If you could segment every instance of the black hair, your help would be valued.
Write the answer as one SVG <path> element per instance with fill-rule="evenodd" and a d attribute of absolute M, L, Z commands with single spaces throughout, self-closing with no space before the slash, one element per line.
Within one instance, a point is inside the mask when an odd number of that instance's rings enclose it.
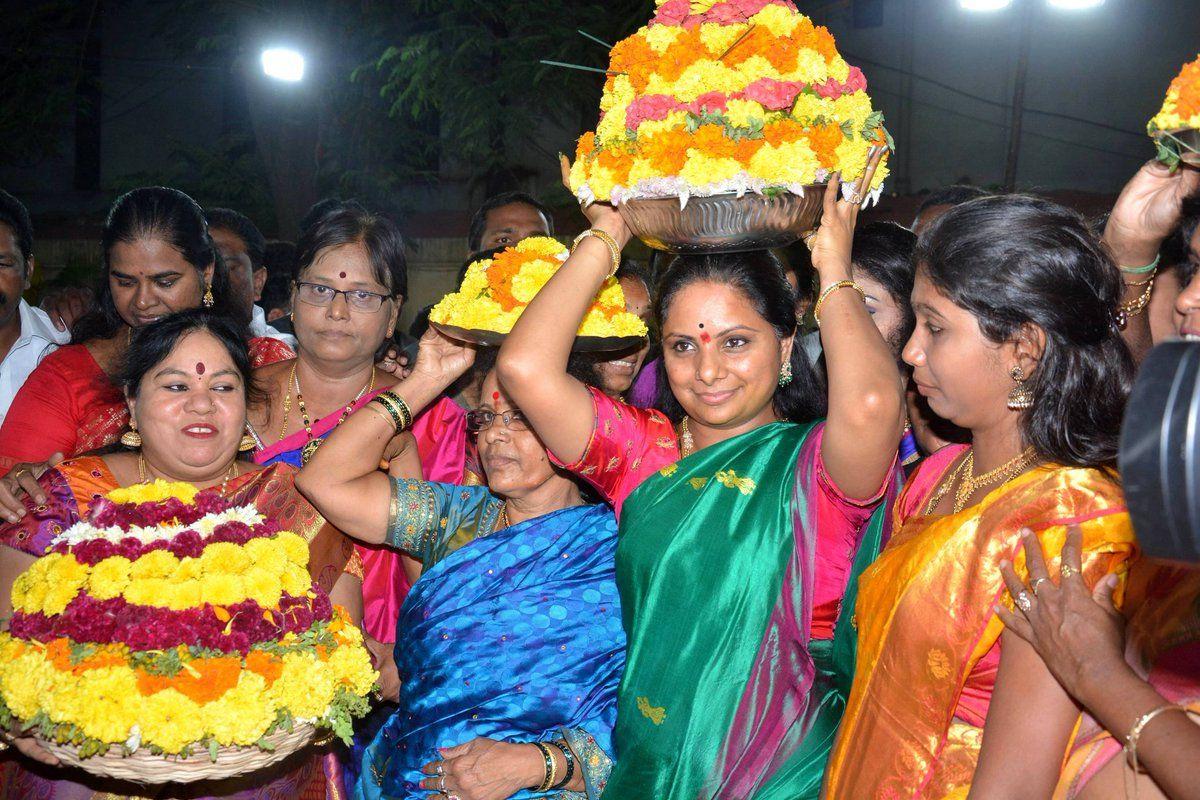
<path fill-rule="evenodd" d="M 614 276 L 618 281 L 624 278 L 633 278 L 642 282 L 649 295 L 652 291 L 655 283 L 654 275 L 648 263 L 643 261 L 622 256 L 619 267 Z"/>
<path fill-rule="evenodd" d="M 1011 341 L 1024 325 L 1035 325 L 1045 333 L 1045 348 L 1028 385 L 1034 397 L 1033 406 L 1020 417 L 1023 439 L 1046 461 L 1071 466 L 1106 467 L 1115 464 L 1122 418 L 1134 371 L 1134 363 L 1114 321 L 1124 289 L 1120 274 L 1110 255 L 1078 213 L 1050 201 L 1030 196 L 1009 195 L 983 198 L 957 207 L 939 218 L 921 235 L 913 258 L 935 286 L 954 303 L 974 315 L 984 336 L 996 343 Z"/>
<path fill-rule="evenodd" d="M 96 299 L 94 309 L 75 322 L 72 329 L 72 343 L 80 343 L 95 339 L 107 339 L 114 335 L 124 323 L 114 304 L 109 278 L 112 248 L 119 243 L 130 243 L 143 239 L 158 239 L 170 244 L 197 272 L 202 272 L 209 264 L 213 265 L 212 291 L 215 308 L 228 312 L 231 307 L 231 291 L 227 268 L 213 245 L 206 220 L 199 205 L 183 192 L 168 187 L 143 187 L 131 191 L 118 198 L 110 209 L 102 233 L 102 265 L 95 291 Z"/>
<path fill-rule="evenodd" d="M 318 254 L 326 248 L 353 243 L 361 244 L 366 250 L 375 280 L 386 288 L 394 296 L 406 297 L 408 293 L 407 265 L 404 240 L 397 225 L 386 217 L 371 212 L 354 202 L 343 202 L 317 218 L 310 227 L 304 229 L 297 244 L 296 278 L 313 264 Z"/>
<path fill-rule="evenodd" d="M 212 208 L 205 212 L 210 228 L 219 228 L 230 231 L 236 235 L 242 240 L 247 254 L 255 271 L 265 267 L 266 241 L 262 233 L 250 219 L 240 212 L 226 208 Z"/>
<path fill-rule="evenodd" d="M 955 184 L 930 191 L 924 198 L 918 208 L 917 215 L 918 219 L 929 208 L 937 206 L 950 206 L 954 207 L 973 200 L 989 196 L 989 192 L 979 187 L 961 184 Z"/>
<path fill-rule="evenodd" d="M 468 250 L 473 253 L 478 251 L 482 245 L 482 239 L 486 229 L 488 213 L 495 209 L 505 206 L 517 204 L 529 205 L 538 211 L 546 221 L 548 233 L 553 236 L 554 228 L 554 221 L 549 207 L 531 195 L 520 191 L 510 191 L 493 196 L 485 200 L 481 206 L 474 212 L 470 222 L 468 241 Z"/>
<path fill-rule="evenodd" d="M 816 299 L 817 279 L 817 274 L 811 260 L 811 254 L 806 246 L 801 242 L 797 242 L 782 249 L 780 254 L 785 276 L 790 273 L 796 277 L 796 298 L 810 304 Z"/>
<path fill-rule="evenodd" d="M 14 237 L 25 262 L 25 269 L 28 270 L 28 262 L 32 258 L 34 237 L 32 222 L 28 211 L 24 204 L 14 196 L 0 189 L 0 224 L 7 224 L 11 229 Z"/>
<path fill-rule="evenodd" d="M 343 199 L 336 197 L 327 197 L 319 200 L 311 206 L 299 222 L 299 230 L 304 231 L 314 226 L 316 222 L 326 215 L 334 211 L 346 208 L 365 212 L 366 208 L 359 201 L 352 199 Z"/>
<path fill-rule="evenodd" d="M 568 359 L 566 373 L 580 382 L 592 387 L 600 387 L 601 379 L 596 369 L 596 363 L 593 354 L 572 351 Z M 471 368 L 479 375 L 481 380 L 496 366 L 499 348 L 494 346 L 480 346 L 477 351 L 475 360 Z"/>
<path fill-rule="evenodd" d="M 291 275 L 277 272 L 273 273 L 269 271 L 267 279 L 264 284 L 259 303 L 266 312 L 276 309 L 290 309 L 290 304 L 292 285 Z"/>
<path fill-rule="evenodd" d="M 248 403 L 256 394 L 253 387 L 252 370 L 247 341 L 238 327 L 229 317 L 212 309 L 198 307 L 172 314 L 149 325 L 143 326 L 132 334 L 117 381 L 130 397 L 137 397 L 143 379 L 150 371 L 163 362 L 182 339 L 193 332 L 206 331 L 216 338 L 228 353 L 242 379 L 244 393 Z"/>
<path fill-rule="evenodd" d="M 894 337 L 902 345 L 911 335 L 916 323 L 910 299 L 914 281 L 914 269 L 912 259 L 917 237 L 913 232 L 894 222 L 876 222 L 859 227 L 854 233 L 852 245 L 852 258 L 853 268 L 860 271 L 884 287 L 901 312 L 901 328 Z"/>
<path fill-rule="evenodd" d="M 728 286 L 742 293 L 781 339 L 794 336 L 797 326 L 795 296 L 785 277 L 780 259 L 770 251 L 756 250 L 751 252 L 678 256 L 670 263 L 660 283 L 655 303 L 655 315 L 661 329 L 670 305 L 679 291 L 692 283 L 703 281 Z M 825 390 L 798 341 L 794 341 L 790 361 L 793 379 L 787 386 L 777 388 L 774 397 L 774 409 L 780 419 L 795 422 L 808 422 L 824 417 L 826 407 Z M 671 390 L 663 357 L 659 362 L 659 397 L 656 406 L 677 423 L 685 413 Z"/>
<path fill-rule="evenodd" d="M 1191 252 L 1191 241 L 1200 225 L 1200 195 L 1187 198 L 1182 205 L 1182 216 L 1180 224 L 1164 244 L 1162 255 L 1163 259 L 1162 268 L 1175 270 L 1180 287 L 1186 287 L 1195 276 L 1200 264 Z"/>

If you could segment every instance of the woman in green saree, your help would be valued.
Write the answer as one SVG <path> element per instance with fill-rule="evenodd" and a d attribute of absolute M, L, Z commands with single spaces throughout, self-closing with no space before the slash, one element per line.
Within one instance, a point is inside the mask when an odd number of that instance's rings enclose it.
<path fill-rule="evenodd" d="M 884 535 L 882 514 L 869 524 L 894 483 L 896 454 L 904 422 L 903 394 L 895 360 L 873 323 L 850 277 L 851 242 L 862 194 L 878 161 L 878 153 L 858 182 L 844 192 L 835 177 L 826 191 L 824 221 L 811 243 L 823 290 L 817 308 L 829 373 L 828 414 L 823 388 L 793 340 L 796 323 L 793 299 L 777 259 L 765 252 L 676 258 L 660 285 L 656 311 L 663 335 L 662 400 L 670 417 L 617 402 L 570 379 L 564 371 L 576 328 L 630 234 L 616 211 L 596 204 L 584 210 L 594 227 L 580 238 L 572 256 L 529 305 L 501 350 L 498 371 L 506 390 L 557 459 L 595 485 L 619 510 L 617 573 L 629 650 L 619 693 L 614 765 L 606 798 L 815 798 L 853 667 L 853 630 L 839 612 L 855 573 L 873 558 Z"/>

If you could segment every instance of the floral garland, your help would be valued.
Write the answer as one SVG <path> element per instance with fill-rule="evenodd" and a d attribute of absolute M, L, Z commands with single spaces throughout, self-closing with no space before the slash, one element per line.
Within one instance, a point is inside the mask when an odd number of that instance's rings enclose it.
<path fill-rule="evenodd" d="M 268 747 L 263 738 L 303 720 L 331 729 L 349 742 L 352 719 L 367 712 L 366 697 L 377 679 L 359 631 L 307 574 L 308 546 L 302 538 L 262 518 L 252 506 L 234 507 L 214 492 L 198 492 L 190 485 L 159 482 L 116 490 L 94 502 L 89 517 L 56 537 L 46 554 L 13 583 L 14 614 L 8 632 L 0 634 L 0 725 L 18 725 L 50 740 L 76 745 L 81 757 L 103 754 L 116 745 L 127 754 L 144 747 L 157 754 L 186 756 L 200 749 L 215 754 L 221 746 Z"/>
<path fill-rule="evenodd" d="M 556 240 L 548 237 L 531 237 L 489 258 L 470 264 L 459 290 L 444 297 L 430 312 L 431 322 L 469 329 L 509 333 L 526 306 L 561 266 L 568 256 L 568 250 Z M 647 329 L 640 319 L 626 311 L 624 294 L 617 279 L 609 278 L 597 295 L 578 329 L 578 335 L 608 338 L 646 336 Z"/>
<path fill-rule="evenodd" d="M 1149 122 L 1147 128 L 1149 134 L 1156 139 L 1159 159 L 1173 167 L 1180 162 L 1180 148 L 1184 146 L 1171 134 L 1186 129 L 1200 129 L 1200 56 L 1196 60 L 1184 65 L 1169 87 L 1160 111 Z"/>
<path fill-rule="evenodd" d="M 646 26 L 613 47 L 598 128 L 579 139 L 570 185 L 580 200 L 621 202 L 627 199 L 752 192 L 768 194 L 784 191 L 802 193 L 805 185 L 822 182 L 835 170 L 850 181 L 862 175 L 871 146 L 891 143 L 880 112 L 873 109 L 862 71 L 844 62 L 828 29 L 815 25 L 788 0 L 730 0 L 718 1 L 656 0 L 656 14 Z M 880 165 L 871 188 L 878 190 L 887 174 L 886 165 Z"/>

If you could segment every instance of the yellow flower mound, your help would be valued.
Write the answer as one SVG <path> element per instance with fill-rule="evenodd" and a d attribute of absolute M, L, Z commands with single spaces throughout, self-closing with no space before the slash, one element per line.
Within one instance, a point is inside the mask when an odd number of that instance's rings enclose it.
<path fill-rule="evenodd" d="M 509 333 L 526 306 L 563 264 L 569 253 L 561 243 L 549 237 L 532 237 L 504 250 L 491 259 L 480 260 L 469 265 L 459 290 L 444 297 L 430 312 L 430 321 L 472 330 L 492 331 L 504 334 Z M 608 338 L 646 336 L 647 329 L 640 319 L 626 311 L 625 299 L 618 280 L 610 278 L 603 285 L 577 332 L 579 336 Z"/>
<path fill-rule="evenodd" d="M 188 483 L 182 482 L 168 482 L 157 478 L 154 482 L 137 484 L 112 490 L 105 495 L 112 502 L 120 504 L 131 503 L 138 504 L 152 502 L 160 502 L 168 499 L 175 498 L 187 504 L 192 504 L 198 491 L 196 487 Z"/>
<path fill-rule="evenodd" d="M 1149 122 L 1148 129 L 1150 133 L 1183 129 L 1200 129 L 1200 56 L 1197 59 L 1183 66 L 1179 74 L 1170 85 L 1160 111 Z"/>

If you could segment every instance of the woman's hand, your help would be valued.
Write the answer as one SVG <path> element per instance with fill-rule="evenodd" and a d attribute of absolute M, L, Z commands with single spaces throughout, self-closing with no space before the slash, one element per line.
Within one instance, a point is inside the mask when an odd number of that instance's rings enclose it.
<path fill-rule="evenodd" d="M 632 238 L 632 234 L 616 207 L 608 203 L 593 202 L 581 207 L 582 212 L 588 220 L 590 228 L 602 230 L 612 236 L 621 248 Z M 574 194 L 571 190 L 570 183 L 571 164 L 567 156 L 559 154 L 562 183 L 569 193 Z"/>
<path fill-rule="evenodd" d="M 437 385 L 440 391 L 446 388 L 465 373 L 474 362 L 476 351 L 475 346 L 454 340 L 446 336 L 431 326 L 421 338 L 418 355 L 408 377 L 421 377 Z"/>
<path fill-rule="evenodd" d="M 1159 161 L 1150 161 L 1143 165 L 1121 192 L 1106 224 L 1103 240 L 1109 247 L 1120 266 L 1138 267 L 1151 263 L 1158 254 L 1161 244 L 1178 225 L 1181 219 L 1183 201 L 1200 189 L 1200 170 L 1183 165 L 1174 172 Z"/>
<path fill-rule="evenodd" d="M 440 794 L 461 800 L 504 800 L 523 788 L 540 785 L 545 775 L 544 758 L 534 745 L 509 743 L 485 738 L 477 738 L 465 744 L 440 750 L 443 760 L 424 765 L 422 771 L 429 777 L 421 781 L 421 787 L 432 792 L 434 798 Z"/>
<path fill-rule="evenodd" d="M 411 370 L 408 355 L 404 353 L 396 345 L 391 345 L 377 364 L 376 368 L 393 376 L 396 381 L 402 380 L 410 374 Z"/>
<path fill-rule="evenodd" d="M 45 462 L 35 462 L 17 463 L 0 481 L 0 516 L 7 522 L 14 523 L 23 519 L 26 513 L 25 500 L 27 496 L 36 504 L 44 504 L 47 499 L 37 480 L 49 469 L 63 461 L 63 453 L 55 453 Z"/>
<path fill-rule="evenodd" d="M 1123 619 L 1114 607 L 1112 595 L 1118 582 L 1115 575 L 1106 575 L 1091 592 L 1084 583 L 1081 565 L 1081 532 L 1078 526 L 1071 526 L 1061 554 L 1061 578 L 1057 585 L 1049 578 L 1039 541 L 1032 531 L 1026 529 L 1021 532 L 1030 584 L 1027 589 L 1006 560 L 1000 566 L 1004 580 L 1016 603 L 1015 612 L 999 605 L 996 610 L 1007 627 L 1033 647 L 1065 690 L 1086 706 L 1090 688 L 1106 683 L 1106 677 L 1128 668 L 1124 659 L 1124 640 Z"/>
<path fill-rule="evenodd" d="M 30 735 L 10 735 L 4 737 L 4 743 L 9 745 L 30 759 L 45 765 L 55 767 L 60 766 L 60 760 Z"/>
<path fill-rule="evenodd" d="M 392 703 L 398 703 L 400 684 L 397 666 L 394 659 L 394 651 L 391 645 L 381 642 L 364 633 L 363 640 L 371 659 L 372 667 L 380 673 L 379 684 L 379 695 L 382 700 Z"/>
<path fill-rule="evenodd" d="M 851 257 L 853 237 L 858 217 L 876 171 L 887 149 L 883 147 L 874 147 L 870 152 L 867 165 L 862 175 L 853 184 L 849 200 L 842 197 L 840 174 L 836 173 L 829 178 L 825 188 L 823 215 L 818 229 L 805 237 L 805 242 L 810 247 L 813 266 L 817 271 L 823 284 L 849 278 L 851 271 Z"/>

